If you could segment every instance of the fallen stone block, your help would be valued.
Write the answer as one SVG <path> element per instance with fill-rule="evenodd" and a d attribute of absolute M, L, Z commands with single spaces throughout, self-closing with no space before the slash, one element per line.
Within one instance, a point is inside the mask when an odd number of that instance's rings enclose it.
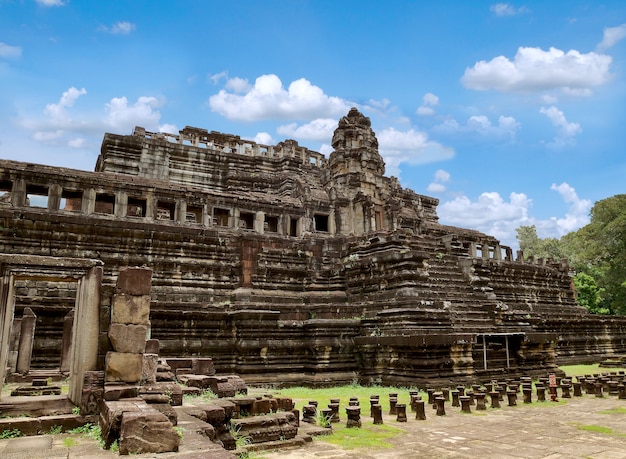
<path fill-rule="evenodd" d="M 105 382 L 115 382 L 138 383 L 141 379 L 143 363 L 143 355 L 131 353 L 107 352 L 105 360 Z"/>
<path fill-rule="evenodd" d="M 148 329 L 146 325 L 141 325 L 121 323 L 111 323 L 108 333 L 109 338 L 113 347 L 114 351 L 124 353 L 144 353 L 145 349 L 147 333 Z"/>

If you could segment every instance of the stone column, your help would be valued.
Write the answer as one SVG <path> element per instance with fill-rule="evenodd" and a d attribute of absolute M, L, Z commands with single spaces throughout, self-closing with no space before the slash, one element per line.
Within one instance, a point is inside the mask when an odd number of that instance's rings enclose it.
<path fill-rule="evenodd" d="M 33 312 L 31 308 L 27 307 L 24 310 L 22 319 L 17 362 L 16 369 L 18 373 L 25 374 L 29 373 L 34 341 L 34 336 L 37 316 Z"/>
<path fill-rule="evenodd" d="M 145 346 L 149 324 L 151 277 L 152 269 L 143 267 L 124 267 L 120 269 L 116 287 L 116 293 L 113 297 L 111 311 L 111 324 L 108 335 L 114 350 L 107 353 L 105 363 L 105 382 L 115 382 L 140 383 L 142 376 L 146 377 L 143 371 Z"/>
<path fill-rule="evenodd" d="M 9 347 L 7 367 L 10 368 L 11 372 L 16 372 L 17 361 L 18 355 L 20 334 L 21 330 L 21 318 L 14 318 L 11 327 L 9 338 L 9 342 L 8 349 Z"/>
<path fill-rule="evenodd" d="M 60 372 L 64 373 L 69 372 L 70 366 L 70 354 L 72 342 L 72 337 L 74 318 L 74 309 L 71 309 L 68 313 L 64 318 L 63 324 L 62 349 L 60 367 Z"/>

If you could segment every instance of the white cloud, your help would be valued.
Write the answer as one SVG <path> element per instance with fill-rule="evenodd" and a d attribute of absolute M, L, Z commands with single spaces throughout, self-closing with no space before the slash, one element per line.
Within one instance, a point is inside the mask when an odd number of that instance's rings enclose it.
<path fill-rule="evenodd" d="M 423 116 L 430 116 L 434 115 L 435 111 L 433 107 L 439 105 L 439 98 L 435 95 L 431 93 L 426 93 L 423 97 L 422 105 L 416 110 L 416 114 Z"/>
<path fill-rule="evenodd" d="M 521 123 L 517 122 L 514 117 L 499 115 L 497 124 L 493 124 L 486 115 L 475 115 L 468 118 L 464 124 L 460 124 L 454 119 L 449 119 L 432 129 L 436 132 L 449 134 L 462 133 L 474 133 L 479 135 L 496 139 L 510 140 L 514 140 L 517 132 L 521 127 Z"/>
<path fill-rule="evenodd" d="M 85 88 L 78 89 L 73 86 L 63 93 L 58 103 L 56 104 L 47 104 L 44 113 L 50 117 L 53 121 L 57 122 L 66 121 L 68 117 L 65 109 L 73 106 L 77 99 L 82 96 L 88 93 Z"/>
<path fill-rule="evenodd" d="M 98 30 L 109 33 L 113 34 L 122 35 L 126 35 L 132 33 L 136 29 L 136 25 L 130 22 L 126 21 L 119 21 L 109 27 L 103 25 L 98 28 Z"/>
<path fill-rule="evenodd" d="M 339 116 L 346 113 L 352 105 L 338 97 L 328 96 L 319 88 L 303 78 L 292 82 L 288 88 L 284 88 L 280 78 L 273 74 L 260 76 L 244 95 L 240 95 L 224 89 L 209 98 L 209 105 L 212 110 L 232 120 L 253 121 L 272 119 L 308 119 L 335 116 Z"/>
<path fill-rule="evenodd" d="M 220 80 L 227 78 L 228 74 L 228 72 L 227 71 L 223 71 L 215 74 L 209 74 L 207 78 L 214 84 L 218 84 Z"/>
<path fill-rule="evenodd" d="M 16 58 L 21 56 L 22 52 L 22 48 L 18 46 L 12 46 L 7 44 L 3 42 L 0 42 L 0 58 Z"/>
<path fill-rule="evenodd" d="M 425 133 L 416 131 L 412 128 L 407 131 L 399 131 L 393 128 L 387 128 L 379 132 L 377 136 L 379 143 L 379 150 L 386 163 L 388 175 L 399 175 L 399 166 L 401 163 L 414 164 L 423 164 L 446 160 L 453 158 L 455 154 L 454 149 L 442 145 L 436 142 L 429 140 Z"/>
<path fill-rule="evenodd" d="M 331 145 L 327 144 L 322 144 L 320 148 L 319 147 L 319 152 L 327 157 L 333 152 L 333 149 Z"/>
<path fill-rule="evenodd" d="M 386 110 L 390 105 L 391 104 L 390 100 L 386 99 L 383 99 L 379 101 L 378 100 L 370 99 L 368 102 L 368 106 L 382 111 Z"/>
<path fill-rule="evenodd" d="M 68 146 L 74 148 L 85 148 L 89 145 L 86 139 L 82 138 L 78 137 L 80 138 L 74 138 L 69 140 L 68 142 Z"/>
<path fill-rule="evenodd" d="M 233 91 L 237 93 L 243 93 L 249 91 L 251 87 L 247 79 L 244 79 L 237 77 L 230 79 L 226 82 L 225 87 L 228 89 Z"/>
<path fill-rule="evenodd" d="M 553 141 L 547 144 L 550 147 L 559 149 L 571 144 L 575 141 L 575 136 L 581 133 L 582 129 L 579 123 L 568 122 L 563 112 L 554 106 L 550 106 L 549 108 L 541 107 L 539 111 L 550 119 L 551 123 L 559 129 Z"/>
<path fill-rule="evenodd" d="M 260 132 L 256 134 L 256 135 L 252 140 L 259 144 L 266 145 L 273 145 L 276 143 L 270 134 L 266 132 Z"/>
<path fill-rule="evenodd" d="M 610 79 L 609 69 L 613 59 L 610 56 L 593 52 L 587 53 L 571 50 L 566 53 L 558 49 L 551 47 L 547 52 L 539 48 L 525 47 L 520 47 L 512 61 L 503 56 L 498 56 L 489 61 L 479 61 L 471 68 L 466 69 L 461 81 L 467 88 L 477 90 L 494 90 L 504 92 L 527 92 L 560 89 L 587 89 L 604 84 Z"/>
<path fill-rule="evenodd" d="M 108 114 L 105 122 L 112 128 L 119 131 L 129 130 L 136 126 L 142 126 L 150 130 L 157 130 L 161 114 L 156 108 L 160 107 L 160 102 L 154 97 L 149 97 L 143 96 L 138 98 L 134 104 L 129 105 L 126 97 L 114 98 L 105 105 L 105 110 Z"/>
<path fill-rule="evenodd" d="M 416 113 L 417 114 L 421 116 L 431 116 L 435 114 L 435 110 L 434 109 L 430 107 L 421 106 L 417 108 Z"/>
<path fill-rule="evenodd" d="M 463 194 L 438 206 L 438 213 L 442 223 L 475 229 L 498 238 L 503 244 L 516 248 L 518 244 L 516 238 L 516 229 L 521 226 L 536 225 L 539 237 L 554 237 L 558 238 L 585 225 L 589 222 L 588 212 L 591 207 L 591 201 L 578 198 L 574 188 L 566 183 L 559 185 L 553 184 L 551 189 L 558 192 L 569 207 L 564 217 L 551 217 L 547 219 L 538 219 L 529 215 L 532 208 L 532 200 L 524 193 L 511 193 L 508 200 L 504 200 L 498 192 L 488 192 L 482 193 L 475 202 Z"/>
<path fill-rule="evenodd" d="M 598 51 L 603 51 L 613 46 L 620 41 L 626 37 L 626 23 L 615 27 L 609 27 L 604 29 L 603 38 L 601 42 L 597 46 Z"/>
<path fill-rule="evenodd" d="M 140 97 L 133 103 L 129 103 L 126 97 L 114 98 L 104 105 L 101 115 L 73 115 L 71 109 L 79 98 L 87 94 L 86 89 L 72 87 L 64 92 L 57 103 L 47 104 L 43 112 L 43 117 L 23 117 L 18 121 L 22 127 L 32 132 L 32 138 L 39 142 L 56 145 L 63 145 L 78 148 L 82 148 L 97 143 L 103 131 L 122 132 L 130 132 L 135 125 L 144 126 L 148 131 L 172 130 L 177 133 L 176 127 L 172 125 L 159 126 L 161 114 L 157 109 L 162 103 L 156 98 L 144 96 Z"/>
<path fill-rule="evenodd" d="M 159 126 L 159 132 L 161 133 L 174 134 L 178 134 L 179 130 L 177 126 L 173 124 L 167 124 L 167 123 Z"/>
<path fill-rule="evenodd" d="M 490 11 L 494 13 L 497 16 L 511 16 L 526 12 L 527 11 L 525 7 L 516 8 L 508 3 L 497 3 L 490 6 Z"/>
<path fill-rule="evenodd" d="M 36 0 L 36 3 L 42 6 L 48 7 L 57 6 L 63 6 L 67 3 L 63 0 Z"/>
<path fill-rule="evenodd" d="M 441 193 L 446 192 L 447 188 L 445 184 L 450 180 L 450 174 L 444 170 L 440 169 L 435 172 L 434 177 L 434 181 L 429 184 L 426 191 L 433 193 Z"/>
<path fill-rule="evenodd" d="M 280 126 L 277 129 L 277 133 L 284 136 L 297 139 L 312 140 L 323 141 L 332 138 L 335 129 L 337 128 L 338 120 L 329 118 L 324 118 L 322 119 L 317 119 L 298 127 L 297 123 L 292 123 Z"/>
<path fill-rule="evenodd" d="M 559 218 L 553 217 L 549 222 L 554 226 L 559 237 L 576 230 L 589 223 L 589 212 L 592 206 L 592 201 L 585 199 L 580 199 L 577 194 L 574 188 L 565 182 L 558 185 L 552 184 L 551 189 L 559 193 L 565 203 L 570 204 L 569 210 L 563 218 Z"/>
<path fill-rule="evenodd" d="M 436 181 L 442 182 L 444 183 L 449 181 L 451 177 L 449 173 L 444 170 L 440 169 L 436 171 L 434 176 Z"/>

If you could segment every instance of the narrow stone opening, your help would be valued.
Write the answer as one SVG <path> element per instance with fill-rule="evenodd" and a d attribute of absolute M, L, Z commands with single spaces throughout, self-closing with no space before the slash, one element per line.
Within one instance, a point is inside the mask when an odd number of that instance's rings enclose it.
<path fill-rule="evenodd" d="M 239 222 L 239 226 L 241 229 L 252 230 L 254 229 L 254 225 L 255 213 L 241 212 Z"/>
<path fill-rule="evenodd" d="M 146 215 L 147 203 L 145 199 L 141 199 L 129 197 L 127 205 L 127 217 L 143 217 Z"/>
<path fill-rule="evenodd" d="M 227 209 L 217 208 L 213 208 L 213 225 L 227 227 L 229 219 L 229 212 Z"/>
<path fill-rule="evenodd" d="M 189 206 L 187 207 L 186 218 L 186 222 L 191 223 L 202 223 L 202 215 L 203 211 L 202 207 L 198 206 Z"/>
<path fill-rule="evenodd" d="M 327 232 L 329 231 L 328 224 L 328 215 L 316 214 L 314 215 L 315 231 L 322 232 Z"/>
<path fill-rule="evenodd" d="M 104 214 L 114 214 L 115 208 L 115 196 L 110 194 L 102 193 L 97 193 L 96 196 L 94 210 L 95 213 Z"/>
<path fill-rule="evenodd" d="M 28 184 L 26 188 L 26 205 L 33 207 L 48 208 L 48 187 Z"/>
<path fill-rule="evenodd" d="M 290 218 L 289 232 L 289 236 L 297 237 L 297 227 L 298 219 L 296 218 Z"/>
<path fill-rule="evenodd" d="M 267 232 L 271 232 L 275 233 L 278 232 L 278 217 L 272 216 L 267 216 L 266 214 L 264 224 L 264 231 Z"/>
<path fill-rule="evenodd" d="M 83 191 L 81 190 L 77 191 L 73 190 L 63 190 L 61 198 L 60 208 L 67 211 L 81 211 L 83 195 Z"/>
<path fill-rule="evenodd" d="M 175 210 L 175 202 L 157 201 L 157 205 L 156 220 L 174 220 Z"/>

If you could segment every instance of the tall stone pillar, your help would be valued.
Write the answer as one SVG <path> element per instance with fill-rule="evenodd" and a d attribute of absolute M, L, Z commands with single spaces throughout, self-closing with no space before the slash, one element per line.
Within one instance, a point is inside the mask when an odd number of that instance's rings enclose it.
<path fill-rule="evenodd" d="M 69 372 L 70 368 L 70 358 L 71 354 L 72 338 L 74 318 L 74 309 L 71 309 L 68 313 L 64 318 L 63 324 L 62 349 L 61 359 L 60 366 L 60 372 L 64 373 Z"/>
<path fill-rule="evenodd" d="M 116 293 L 113 297 L 111 311 L 111 323 L 108 334 L 113 350 L 107 353 L 105 361 L 105 382 L 139 383 L 142 377 L 145 347 L 149 325 L 150 297 L 152 269 L 143 267 L 121 267 L 116 286 Z"/>
<path fill-rule="evenodd" d="M 22 319 L 17 362 L 16 372 L 24 374 L 29 373 L 33 347 L 36 322 L 37 317 L 33 312 L 31 308 L 27 307 L 24 310 Z"/>
<path fill-rule="evenodd" d="M 15 373 L 16 371 L 17 362 L 19 346 L 19 342 L 21 330 L 21 318 L 14 318 L 11 328 L 9 339 L 9 347 L 7 367 L 10 368 L 11 372 Z"/>

